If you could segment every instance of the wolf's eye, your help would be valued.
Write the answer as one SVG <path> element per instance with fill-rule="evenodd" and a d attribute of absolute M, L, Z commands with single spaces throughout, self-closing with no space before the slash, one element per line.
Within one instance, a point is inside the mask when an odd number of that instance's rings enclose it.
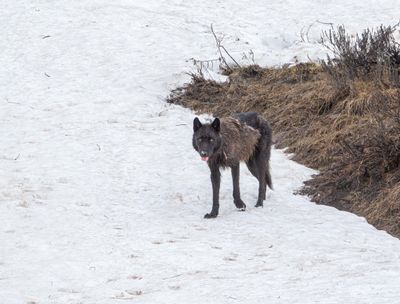
<path fill-rule="evenodd" d="M 212 138 L 210 138 L 210 142 L 213 142 L 215 140 Z"/>
<path fill-rule="evenodd" d="M 202 140 L 202 138 L 200 138 L 199 137 L 198 142 L 201 142 Z"/>

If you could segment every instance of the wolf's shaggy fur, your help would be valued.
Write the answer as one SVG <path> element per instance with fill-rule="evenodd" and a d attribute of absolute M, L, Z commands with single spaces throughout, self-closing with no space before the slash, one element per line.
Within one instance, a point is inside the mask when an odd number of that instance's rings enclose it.
<path fill-rule="evenodd" d="M 239 182 L 239 165 L 241 161 L 246 163 L 250 171 L 259 180 L 259 191 L 256 207 L 262 206 L 265 199 L 266 184 L 272 189 L 272 183 L 269 171 L 269 164 L 271 145 L 271 129 L 266 120 L 256 113 L 237 113 L 231 117 L 221 118 L 217 118 L 210 124 L 202 124 L 196 117 L 193 124 L 194 130 L 192 142 L 195 150 L 198 151 L 203 160 L 206 160 L 211 172 L 211 178 L 213 189 L 213 204 L 212 211 L 205 215 L 206 219 L 218 216 L 219 206 L 220 168 L 225 168 L 230 167 L 232 171 L 234 203 L 238 209 L 244 210 L 246 206 L 240 197 Z"/>
<path fill-rule="evenodd" d="M 239 120 L 232 117 L 220 118 L 221 129 L 220 134 L 223 139 L 222 146 L 209 161 L 216 163 L 221 167 L 231 167 L 237 164 L 237 160 L 247 162 L 254 153 L 257 143 L 261 135 L 259 131 L 246 125 L 242 125 Z"/>

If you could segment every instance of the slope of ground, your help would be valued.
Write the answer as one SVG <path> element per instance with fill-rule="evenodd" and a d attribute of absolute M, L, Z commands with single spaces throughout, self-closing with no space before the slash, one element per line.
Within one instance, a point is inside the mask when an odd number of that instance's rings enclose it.
<path fill-rule="evenodd" d="M 192 113 L 180 107 L 166 105 L 164 99 L 170 88 L 189 80 L 185 73 L 192 63 L 185 61 L 193 57 L 213 58 L 215 51 L 208 24 L 213 23 L 230 35 L 224 40 L 235 55 L 252 48 L 260 64 L 278 64 L 297 56 L 304 58 L 321 53 L 314 44 L 297 42 L 299 29 L 318 19 L 349 24 L 355 29 L 365 26 L 365 19 L 376 25 L 398 14 L 396 1 L 368 1 L 347 5 L 347 1 L 269 1 L 234 1 L 227 3 L 208 1 L 189 3 L 182 1 L 79 1 L 3 1 L 0 13 L 1 34 L 0 75 L 0 303 L 174 303 L 259 303 L 267 298 L 269 303 L 394 303 L 399 299 L 400 242 L 386 233 L 377 230 L 355 215 L 311 203 L 306 198 L 292 194 L 313 172 L 289 160 L 281 151 L 273 150 L 272 171 L 276 190 L 270 194 L 263 210 L 253 208 L 257 186 L 254 179 L 244 169 L 241 174 L 243 198 L 250 207 L 246 213 L 237 213 L 232 206 L 230 173 L 224 174 L 221 192 L 221 216 L 211 222 L 201 218 L 209 210 L 211 193 L 208 170 L 191 148 Z"/>

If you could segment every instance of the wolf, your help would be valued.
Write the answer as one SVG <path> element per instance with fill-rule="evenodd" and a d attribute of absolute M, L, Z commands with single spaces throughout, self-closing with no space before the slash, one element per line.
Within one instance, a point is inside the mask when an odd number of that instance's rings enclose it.
<path fill-rule="evenodd" d="M 211 177 L 213 197 L 212 209 L 210 213 L 205 214 L 204 218 L 214 218 L 218 216 L 219 208 L 220 169 L 231 168 L 233 184 L 233 200 L 236 207 L 240 210 L 244 211 L 246 207 L 245 203 L 241 200 L 239 185 L 239 174 L 240 162 L 245 162 L 252 175 L 259 181 L 258 198 L 255 207 L 262 207 L 266 196 L 266 187 L 273 189 L 269 166 L 272 141 L 272 131 L 268 122 L 259 114 L 255 112 L 248 112 L 246 113 L 236 113 L 229 117 L 220 118 L 216 118 L 210 123 L 201 123 L 198 117 L 194 118 L 193 123 L 193 132 L 192 143 L 193 147 L 200 155 L 201 159 L 207 163 L 211 172 Z"/>

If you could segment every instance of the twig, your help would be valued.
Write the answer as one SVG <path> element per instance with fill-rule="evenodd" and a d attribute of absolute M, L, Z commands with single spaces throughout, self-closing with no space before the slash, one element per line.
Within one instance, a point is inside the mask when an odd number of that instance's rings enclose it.
<path fill-rule="evenodd" d="M 180 273 L 182 274 L 173 275 L 175 276 L 166 277 L 162 278 L 162 280 L 166 280 L 178 277 L 185 275 L 185 273 Z"/>
<path fill-rule="evenodd" d="M 306 34 L 307 42 L 310 43 L 309 34 L 309 33 L 311 29 L 314 24 L 314 22 L 310 24 L 307 29 Z"/>
<path fill-rule="evenodd" d="M 10 101 L 7 100 L 7 103 L 14 104 L 21 105 L 21 103 Z"/>
<path fill-rule="evenodd" d="M 221 47 L 226 53 L 234 62 L 237 66 L 238 67 L 240 68 L 241 67 L 237 62 L 230 54 L 222 44 Z"/>
<path fill-rule="evenodd" d="M 220 56 L 220 58 L 223 62 L 227 68 L 231 70 L 230 66 L 229 66 L 224 57 L 222 54 L 221 49 L 221 40 L 217 38 L 217 37 L 214 31 L 213 26 L 212 24 L 210 25 L 211 31 L 215 39 L 216 43 Z"/>
<path fill-rule="evenodd" d="M 391 26 L 394 30 L 395 29 L 400 25 L 400 19 L 395 25 Z"/>
<path fill-rule="evenodd" d="M 333 29 L 333 24 L 335 23 L 328 22 L 324 22 L 317 20 L 316 21 L 316 22 L 321 24 L 328 25 L 330 25 Z"/>
<path fill-rule="evenodd" d="M 313 22 L 308 26 L 306 31 L 304 31 L 305 27 L 303 26 L 300 32 L 301 41 L 310 43 L 309 34 L 309 33 L 311 29 L 315 24 L 316 23 L 322 24 L 325 25 L 329 25 L 333 30 L 333 23 L 329 22 L 324 22 L 317 20 L 314 22 Z"/>
<path fill-rule="evenodd" d="M 223 36 L 222 38 L 218 38 L 215 33 L 213 27 L 212 23 L 210 26 L 211 30 L 212 33 L 215 39 L 218 50 L 220 55 L 220 59 L 225 65 L 229 70 L 233 70 L 232 69 L 228 64 L 225 58 L 222 53 L 221 49 L 229 56 L 236 65 L 236 66 L 240 68 L 241 67 L 235 59 L 230 54 L 227 50 L 221 43 L 223 39 Z"/>
<path fill-rule="evenodd" d="M 195 65 L 196 66 L 199 74 L 202 75 L 204 69 L 208 70 L 211 66 L 211 70 L 212 68 L 213 70 L 214 62 L 218 62 L 222 61 L 218 58 L 216 59 L 202 60 L 198 60 L 194 58 L 190 58 L 191 61 L 192 59 L 193 65 Z"/>
<path fill-rule="evenodd" d="M 254 65 L 255 63 L 255 58 L 254 60 L 255 55 L 252 49 L 250 49 L 249 54 L 253 63 Z"/>

